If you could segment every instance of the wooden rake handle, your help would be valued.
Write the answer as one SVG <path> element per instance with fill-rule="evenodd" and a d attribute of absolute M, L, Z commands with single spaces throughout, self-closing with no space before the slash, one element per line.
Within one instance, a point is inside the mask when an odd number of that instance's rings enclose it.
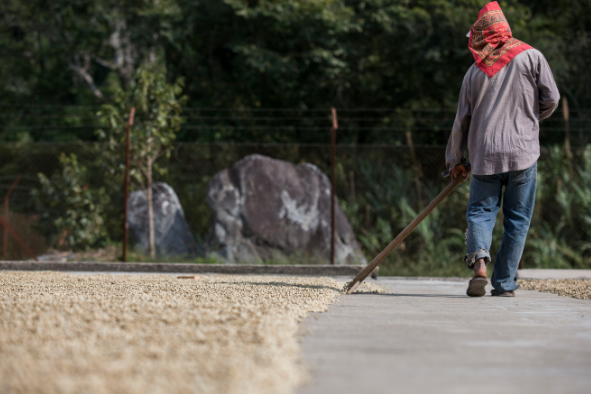
<path fill-rule="evenodd" d="M 418 216 L 381 252 L 374 258 L 372 262 L 365 267 L 346 287 L 346 294 L 352 294 L 361 283 L 401 242 L 440 204 L 462 181 L 463 177 L 457 176 Z"/>

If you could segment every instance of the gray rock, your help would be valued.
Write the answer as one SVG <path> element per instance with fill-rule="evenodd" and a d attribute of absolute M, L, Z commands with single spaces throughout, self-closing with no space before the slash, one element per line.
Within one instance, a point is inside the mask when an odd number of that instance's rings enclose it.
<path fill-rule="evenodd" d="M 156 252 L 158 256 L 190 256 L 196 254 L 196 245 L 185 218 L 184 211 L 174 190 L 165 183 L 156 182 L 152 186 L 152 195 L 154 215 L 154 223 Z M 147 199 L 145 191 L 141 190 L 130 194 L 128 203 L 129 213 L 128 218 L 130 239 L 134 244 L 136 248 L 145 253 L 149 252 L 149 235 Z"/>
<path fill-rule="evenodd" d="M 230 169 L 221 171 L 210 180 L 207 201 L 214 213 L 212 233 L 213 243 L 220 247 L 219 256 L 229 262 L 258 262 L 266 260 L 304 260 L 327 264 L 330 254 L 330 183 L 328 177 L 312 164 L 294 164 L 259 155 L 250 155 L 239 161 Z M 363 264 L 367 262 L 360 250 L 350 225 L 337 203 L 336 212 L 336 237 L 335 259 L 338 264 Z"/>

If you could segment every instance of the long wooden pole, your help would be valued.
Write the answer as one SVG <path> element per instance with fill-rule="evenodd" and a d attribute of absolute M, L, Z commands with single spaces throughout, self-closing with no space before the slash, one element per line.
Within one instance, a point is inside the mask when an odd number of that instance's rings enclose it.
<path fill-rule="evenodd" d="M 7 193 L 4 198 L 4 216 L 8 222 L 9 208 L 9 199 L 11 194 L 19 181 L 21 177 L 20 173 L 10 187 Z M 3 232 L 3 260 L 7 260 L 7 254 L 8 234 L 8 230 L 5 228 Z"/>
<path fill-rule="evenodd" d="M 461 182 L 463 178 L 461 176 L 457 176 L 455 180 L 453 180 L 405 229 L 381 252 L 375 257 L 373 261 L 364 268 L 352 281 L 348 283 L 346 290 L 346 294 L 352 294 L 355 290 L 388 255 L 431 213 Z"/>
<path fill-rule="evenodd" d="M 335 244 L 336 222 L 335 216 L 336 192 L 336 131 L 338 128 L 336 108 L 331 108 L 332 116 L 331 141 L 331 233 L 330 240 L 331 244 L 330 249 L 330 264 L 334 266 L 335 260 Z"/>
<path fill-rule="evenodd" d="M 129 188 L 130 166 L 130 129 L 134 122 L 135 108 L 136 107 L 132 107 L 130 113 L 129 121 L 126 127 L 125 163 L 124 188 L 124 215 L 123 232 L 122 261 L 127 263 L 127 255 L 128 233 L 128 206 Z"/>

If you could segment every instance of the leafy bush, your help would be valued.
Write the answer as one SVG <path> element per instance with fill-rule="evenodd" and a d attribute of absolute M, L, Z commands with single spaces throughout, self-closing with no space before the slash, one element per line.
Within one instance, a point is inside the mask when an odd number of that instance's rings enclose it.
<path fill-rule="evenodd" d="M 359 170 L 356 177 L 364 180 L 364 193 L 356 199 L 360 201 L 353 205 L 346 201 L 340 201 L 350 221 L 369 260 L 379 253 L 398 233 L 404 229 L 441 190 L 445 183 L 421 179 L 413 169 L 405 170 L 392 162 L 376 166 L 364 159 L 359 159 L 355 167 Z M 425 219 L 387 259 L 380 268 L 382 274 L 402 276 L 415 275 L 465 275 L 467 271 L 461 258 L 465 253 L 464 247 L 465 210 L 468 198 L 469 188 L 467 183 L 458 187 L 456 191 Z M 365 223 L 358 219 L 365 216 Z"/>
<path fill-rule="evenodd" d="M 110 149 L 104 153 L 109 154 L 113 169 L 119 167 L 123 161 L 120 156 L 126 141 L 126 126 L 129 122 L 128 115 L 133 107 L 137 114 L 135 124 L 130 129 L 130 162 L 131 166 L 130 173 L 131 179 L 137 181 L 142 189 L 146 191 L 148 204 L 149 248 L 151 258 L 155 258 L 156 249 L 155 242 L 152 197 L 152 188 L 154 171 L 163 175 L 166 171 L 158 166 L 157 159 L 162 156 L 169 158 L 176 135 L 184 120 L 180 115 L 187 97 L 181 96 L 183 85 L 183 79 L 179 78 L 174 84 L 166 83 L 166 71 L 164 67 L 147 62 L 135 72 L 134 83 L 125 89 L 116 88 L 114 103 L 104 104 L 97 115 L 103 127 L 96 132 L 100 140 L 105 142 Z"/>
<path fill-rule="evenodd" d="M 546 151 L 538 165 L 538 186 L 535 209 L 524 253 L 523 263 L 525 268 L 591 268 L 591 146 L 575 153 L 571 165 L 563 147 L 555 146 Z M 354 166 L 358 178 L 363 179 L 363 196 L 341 200 L 341 204 L 368 258 L 374 258 L 440 191 L 446 183 L 419 177 L 416 170 L 402 168 L 394 163 L 375 165 L 374 160 L 360 159 Z M 468 272 L 460 258 L 466 253 L 463 230 L 466 226 L 465 214 L 469 196 L 469 185 L 467 181 L 460 186 L 430 215 L 417 228 L 392 254 L 382 266 L 382 273 L 389 275 L 458 275 L 465 276 Z M 503 232 L 503 217 L 501 209 L 494 231 L 491 252 L 494 260 Z M 369 220 L 361 220 L 368 212 L 372 212 Z"/>
<path fill-rule="evenodd" d="M 540 161 L 538 177 L 538 191 L 536 197 L 536 209 L 525 251 L 524 261 L 532 268 L 591 268 L 591 145 L 575 154 L 572 159 L 567 156 L 565 150 L 558 147 L 551 148 L 545 160 Z"/>
<path fill-rule="evenodd" d="M 371 259 L 384 248 L 447 183 L 449 179 L 441 179 L 437 167 L 443 148 L 428 148 L 416 156 L 421 160 L 422 171 L 418 171 L 407 154 L 408 147 L 396 147 L 363 149 L 338 147 L 337 195 L 367 258 Z M 544 148 L 538 164 L 538 187 L 535 210 L 524 253 L 523 263 L 525 268 L 591 268 L 591 146 L 574 151 L 571 166 L 562 146 Z M 205 201 L 209 179 L 218 171 L 229 167 L 247 154 L 258 153 L 293 162 L 304 161 L 317 165 L 327 174 L 330 163 L 328 149 L 295 145 L 282 148 L 275 146 L 207 145 L 183 144 L 177 146 L 170 159 L 161 163 L 168 172 L 156 180 L 168 182 L 177 192 L 195 239 L 205 241 L 210 231 L 211 213 Z M 468 183 L 460 186 L 392 254 L 383 265 L 382 273 L 392 275 L 469 275 L 461 258 L 465 255 L 464 234 L 466 226 L 465 213 L 469 195 Z M 121 240 L 122 200 L 121 176 L 102 176 L 108 163 L 99 153 L 88 146 L 47 146 L 1 146 L 0 162 L 6 160 L 5 173 L 34 174 L 42 169 L 52 180 L 56 175 L 63 178 L 65 169 L 53 163 L 60 150 L 82 152 L 78 159 L 88 171 L 77 183 L 83 186 L 88 182 L 90 191 L 97 192 L 104 186 L 111 203 L 104 205 L 102 217 L 110 239 Z M 503 228 L 501 211 L 494 232 L 491 250 L 493 258 L 499 246 Z M 39 211 L 45 217 L 58 211 L 46 203 Z M 52 230 L 52 237 L 59 239 L 57 230 Z M 60 205 L 66 200 L 58 198 Z M 25 205 L 19 210 L 25 212 Z"/>
<path fill-rule="evenodd" d="M 104 188 L 92 189 L 88 188 L 88 175 L 86 167 L 79 164 L 75 154 L 66 155 L 62 153 L 59 160 L 62 166 L 61 172 L 56 172 L 49 178 L 41 173 L 37 174 L 41 185 L 40 189 L 33 190 L 33 195 L 38 205 L 38 210 L 42 212 L 38 228 L 41 233 L 46 236 L 50 243 L 60 249 L 80 250 L 102 246 L 107 239 L 103 216 L 104 208 L 109 200 Z"/>

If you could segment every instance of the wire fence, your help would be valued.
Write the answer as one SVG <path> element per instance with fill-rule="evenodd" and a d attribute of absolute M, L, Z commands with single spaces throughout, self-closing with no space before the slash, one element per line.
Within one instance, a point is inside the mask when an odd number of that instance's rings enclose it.
<path fill-rule="evenodd" d="M 328 131 L 331 120 L 330 108 L 214 108 L 184 107 L 183 112 L 184 123 L 176 138 L 182 142 L 290 143 L 321 143 L 328 140 Z M 430 108 L 414 109 L 376 108 L 338 108 L 339 127 L 338 142 L 342 144 L 362 144 L 377 143 L 390 144 L 407 144 L 407 132 L 412 133 L 415 144 L 432 145 L 445 145 L 455 118 L 455 109 Z M 96 139 L 95 131 L 101 126 L 96 115 L 101 106 L 24 105 L 0 105 L 0 140 L 25 140 L 44 141 L 89 140 Z M 591 109 L 561 107 L 551 117 L 540 124 L 540 140 L 545 145 L 560 143 L 565 140 L 565 129 L 569 129 L 570 146 L 585 146 L 591 142 Z"/>
<path fill-rule="evenodd" d="M 349 221 L 364 253 L 370 258 L 388 243 L 450 180 L 440 177 L 444 167 L 445 147 L 413 145 L 388 146 L 340 144 L 337 148 L 336 172 L 338 201 Z M 539 178 L 536 208 L 524 257 L 524 267 L 563 267 L 588 268 L 591 264 L 591 148 L 572 148 L 569 153 L 561 145 L 543 147 L 539 164 Z M 5 143 L 0 148 L 0 196 L 4 197 L 13 185 L 7 209 L 0 214 L 8 219 L 9 224 L 35 254 L 43 254 L 51 246 L 56 247 L 55 238 L 42 235 L 38 228 L 39 217 L 47 213 L 46 208 L 35 199 L 33 191 L 43 188 L 38 174 L 43 173 L 50 179 L 61 171 L 60 154 L 76 153 L 80 164 L 86 168 L 85 185 L 90 190 L 104 189 L 110 201 L 104 212 L 104 225 L 110 243 L 119 244 L 122 238 L 121 222 L 123 217 L 123 178 L 118 169 L 109 169 L 100 143 L 41 143 L 15 144 Z M 312 163 L 326 174 L 330 174 L 330 146 L 326 144 L 242 143 L 177 143 L 170 159 L 161 158 L 155 181 L 166 182 L 174 189 L 182 205 L 192 234 L 199 244 L 207 245 L 211 231 L 212 213 L 206 202 L 209 181 L 216 173 L 232 166 L 247 155 L 258 154 L 294 163 Z M 465 210 L 469 193 L 469 184 L 464 184 L 394 253 L 386 265 L 396 274 L 457 274 L 463 272 L 459 260 L 464 253 Z M 7 259 L 25 259 L 30 257 L 4 229 L 1 240 Z M 499 225 L 495 231 L 492 251 L 498 248 L 503 228 Z M 21 180 L 13 186 L 18 175 Z"/>

